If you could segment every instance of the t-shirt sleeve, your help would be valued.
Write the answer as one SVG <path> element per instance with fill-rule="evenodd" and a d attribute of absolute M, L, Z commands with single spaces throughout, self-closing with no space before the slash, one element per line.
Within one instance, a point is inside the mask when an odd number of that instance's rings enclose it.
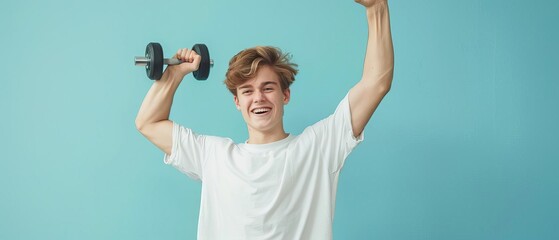
<path fill-rule="evenodd" d="M 203 166 L 206 140 L 206 136 L 202 135 L 198 135 L 188 128 L 183 127 L 176 123 L 173 123 L 172 142 L 172 146 L 171 155 L 165 154 L 164 157 L 164 163 L 170 165 L 195 180 L 202 180 L 203 174 Z"/>
<path fill-rule="evenodd" d="M 334 113 L 310 127 L 315 134 L 317 139 L 318 147 L 323 154 L 330 174 L 339 171 L 343 166 L 347 157 L 351 152 L 364 138 L 364 134 L 363 132 L 358 136 L 354 136 L 353 134 L 348 94 L 346 94 L 337 107 Z"/>

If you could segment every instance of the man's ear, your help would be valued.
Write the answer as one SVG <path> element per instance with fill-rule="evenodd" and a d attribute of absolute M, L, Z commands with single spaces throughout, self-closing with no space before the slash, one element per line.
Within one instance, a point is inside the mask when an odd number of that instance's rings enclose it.
<path fill-rule="evenodd" d="M 234 101 L 237 109 L 240 110 L 239 100 L 237 96 L 234 96 Z"/>
<path fill-rule="evenodd" d="M 287 105 L 289 103 L 290 99 L 290 88 L 286 88 L 283 92 L 284 98 L 284 105 Z"/>

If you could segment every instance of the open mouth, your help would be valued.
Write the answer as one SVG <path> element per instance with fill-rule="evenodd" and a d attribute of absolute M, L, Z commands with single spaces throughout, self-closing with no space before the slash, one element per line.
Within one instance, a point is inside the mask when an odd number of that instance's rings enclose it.
<path fill-rule="evenodd" d="M 271 108 L 267 107 L 259 107 L 261 108 L 256 108 L 251 111 L 253 114 L 260 115 L 265 114 L 271 111 Z"/>

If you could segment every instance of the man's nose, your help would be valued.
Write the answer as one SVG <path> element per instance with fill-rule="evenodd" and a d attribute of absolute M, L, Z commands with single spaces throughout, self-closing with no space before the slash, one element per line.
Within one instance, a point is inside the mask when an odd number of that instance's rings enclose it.
<path fill-rule="evenodd" d="M 260 102 L 266 101 L 265 100 L 265 96 L 263 92 L 261 91 L 255 91 L 254 96 L 254 101 L 255 103 Z"/>

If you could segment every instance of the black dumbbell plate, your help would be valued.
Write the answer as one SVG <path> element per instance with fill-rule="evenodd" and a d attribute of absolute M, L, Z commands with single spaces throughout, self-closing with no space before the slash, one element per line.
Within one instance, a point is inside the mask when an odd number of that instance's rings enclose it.
<path fill-rule="evenodd" d="M 146 67 L 146 72 L 148 76 L 151 80 L 157 80 L 161 78 L 163 70 L 163 51 L 161 46 L 159 43 L 151 42 L 146 47 L 146 57 L 151 60 L 150 61 Z"/>
<path fill-rule="evenodd" d="M 199 67 L 197 71 L 193 72 L 194 77 L 198 80 L 206 80 L 208 77 L 210 69 L 210 58 L 208 49 L 206 45 L 204 44 L 195 44 L 192 48 L 197 54 L 201 56 L 201 61 Z"/>

